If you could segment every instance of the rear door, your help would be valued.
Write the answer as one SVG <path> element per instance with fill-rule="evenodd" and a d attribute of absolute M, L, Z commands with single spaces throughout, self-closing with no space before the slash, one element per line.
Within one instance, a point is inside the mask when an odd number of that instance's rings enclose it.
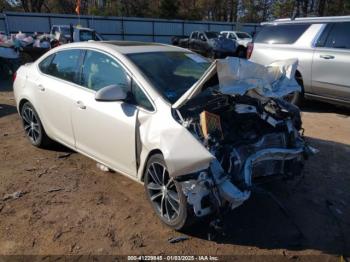
<path fill-rule="evenodd" d="M 77 49 L 71 49 L 69 50 L 60 51 L 42 61 L 39 65 L 39 68 L 42 74 L 33 84 L 36 86 L 36 91 L 38 95 L 38 109 L 47 133 L 59 141 L 70 146 L 74 146 L 74 137 L 71 122 L 71 113 L 73 101 L 72 96 L 78 87 L 76 86 L 79 69 L 79 62 L 81 55 L 81 51 Z"/>
<path fill-rule="evenodd" d="M 312 84 L 315 94 L 333 98 L 337 98 L 343 100 L 350 100 L 350 69 L 349 65 L 350 57 L 350 22 L 340 22 L 338 23 L 328 24 L 320 38 L 315 49 L 312 67 Z"/>

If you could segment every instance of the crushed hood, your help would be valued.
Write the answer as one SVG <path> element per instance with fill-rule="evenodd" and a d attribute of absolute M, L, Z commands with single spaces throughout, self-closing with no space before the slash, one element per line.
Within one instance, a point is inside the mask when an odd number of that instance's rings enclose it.
<path fill-rule="evenodd" d="M 229 57 L 224 59 L 215 60 L 198 81 L 177 100 L 172 106 L 175 110 L 181 107 L 202 91 L 205 83 L 213 76 L 217 73 L 219 81 L 219 91 L 228 95 L 243 95 L 248 91 L 253 89 L 262 96 L 269 97 L 282 97 L 296 91 L 301 93 L 301 88 L 295 79 L 295 74 L 298 63 L 298 59 L 292 59 L 276 61 L 269 65 L 265 66 L 243 59 L 233 57 Z"/>

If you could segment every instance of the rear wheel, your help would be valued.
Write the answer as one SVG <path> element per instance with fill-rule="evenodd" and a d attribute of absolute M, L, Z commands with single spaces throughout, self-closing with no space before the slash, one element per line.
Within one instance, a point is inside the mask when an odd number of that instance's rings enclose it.
<path fill-rule="evenodd" d="M 21 116 L 24 129 L 26 135 L 32 145 L 42 148 L 50 145 L 52 140 L 48 137 L 43 127 L 39 117 L 33 106 L 30 102 L 25 102 L 21 109 Z"/>
<path fill-rule="evenodd" d="M 237 53 L 237 57 L 242 58 L 246 58 L 246 49 L 244 47 L 240 46 L 239 48 L 238 46 Z"/>
<path fill-rule="evenodd" d="M 156 154 L 151 156 L 146 166 L 144 184 L 147 197 L 157 215 L 163 223 L 174 229 L 179 230 L 183 229 L 190 224 L 192 214 L 189 209 L 186 198 L 182 191 L 181 185 L 171 177 L 170 177 L 162 155 L 160 154 Z"/>

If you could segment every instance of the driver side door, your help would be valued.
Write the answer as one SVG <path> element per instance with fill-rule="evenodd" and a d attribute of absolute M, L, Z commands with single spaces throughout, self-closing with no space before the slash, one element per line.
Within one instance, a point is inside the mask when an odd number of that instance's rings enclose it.
<path fill-rule="evenodd" d="M 120 101 L 110 102 L 95 101 L 95 95 L 97 91 L 104 87 L 112 84 L 124 87 L 126 92 L 130 85 L 130 78 L 120 64 L 112 57 L 107 54 L 97 51 L 87 50 L 85 54 L 81 72 L 80 83 L 81 87 L 74 95 L 75 104 L 72 111 L 72 121 L 76 144 L 78 150 L 113 169 L 117 170 L 129 176 L 136 176 L 135 136 L 136 114 L 137 106 Z"/>

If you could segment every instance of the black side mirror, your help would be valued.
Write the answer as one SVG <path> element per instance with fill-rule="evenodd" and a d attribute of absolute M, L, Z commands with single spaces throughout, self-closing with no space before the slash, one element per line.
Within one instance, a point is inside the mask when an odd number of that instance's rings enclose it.
<path fill-rule="evenodd" d="M 128 97 L 128 95 L 122 87 L 117 85 L 110 85 L 103 88 L 96 92 L 95 99 L 97 101 L 113 102 L 111 101 L 126 101 Z"/>

